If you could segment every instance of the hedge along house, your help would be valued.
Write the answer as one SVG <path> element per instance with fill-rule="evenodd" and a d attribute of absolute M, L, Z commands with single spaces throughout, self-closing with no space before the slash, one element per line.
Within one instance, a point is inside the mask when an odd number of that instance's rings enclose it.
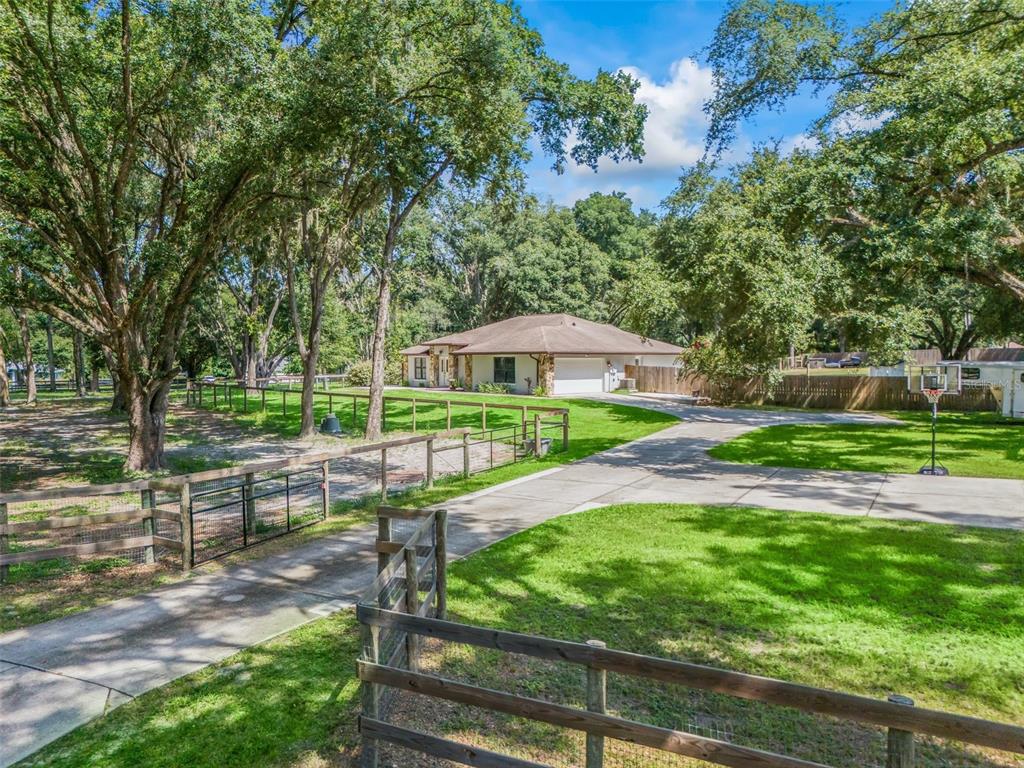
<path fill-rule="evenodd" d="M 468 391 L 485 382 L 506 385 L 515 393 L 530 393 L 537 386 L 554 395 L 607 392 L 616 389 L 625 365 L 674 366 L 682 349 L 674 345 L 632 334 L 615 327 L 564 314 L 521 316 L 431 340 L 403 350 L 403 379 L 411 386 L 448 387 L 455 380 Z"/>

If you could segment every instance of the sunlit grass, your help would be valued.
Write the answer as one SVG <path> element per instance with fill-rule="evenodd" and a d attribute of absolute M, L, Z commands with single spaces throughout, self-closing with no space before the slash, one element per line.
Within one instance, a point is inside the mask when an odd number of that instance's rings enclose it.
<path fill-rule="evenodd" d="M 710 452 L 714 457 L 734 462 L 774 466 L 908 473 L 916 472 L 931 457 L 931 414 L 902 412 L 894 415 L 901 424 L 854 424 L 840 423 L 805 425 L 778 425 L 755 430 L 714 448 Z M 996 414 L 948 412 L 939 414 L 937 434 L 937 458 L 953 475 L 1002 478 L 1024 478 L 1024 421 L 1006 419 Z"/>

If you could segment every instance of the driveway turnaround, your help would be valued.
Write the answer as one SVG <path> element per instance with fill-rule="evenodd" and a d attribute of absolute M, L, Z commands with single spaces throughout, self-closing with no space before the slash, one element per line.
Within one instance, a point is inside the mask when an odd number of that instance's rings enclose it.
<path fill-rule="evenodd" d="M 0 767 L 12 764 L 70 730 L 140 694 L 298 626 L 349 606 L 375 570 L 374 527 L 367 526 L 318 539 L 257 561 L 234 566 L 72 616 L 0 635 Z M 945 523 L 1024 529 L 1024 481 L 782 469 L 732 464 L 709 458 L 706 449 L 755 428 L 779 423 L 880 420 L 870 415 L 738 410 L 687 406 L 671 399 L 609 398 L 674 413 L 683 421 L 658 433 L 583 460 L 506 483 L 446 503 L 450 521 L 449 544 L 452 557 L 459 557 L 555 516 L 609 504 L 635 502 L 727 504 Z"/>

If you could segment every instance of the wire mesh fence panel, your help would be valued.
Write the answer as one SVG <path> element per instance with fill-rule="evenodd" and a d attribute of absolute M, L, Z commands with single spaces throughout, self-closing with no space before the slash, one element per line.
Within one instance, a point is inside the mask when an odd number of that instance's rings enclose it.
<path fill-rule="evenodd" d="M 325 518 L 322 464 L 312 466 L 283 471 L 254 472 L 228 478 L 220 478 L 195 483 L 192 489 L 190 511 L 192 522 L 194 563 L 200 563 L 278 536 Z"/>
<path fill-rule="evenodd" d="M 15 527 L 7 536 L 5 544 L 7 554 L 13 557 L 22 556 L 24 561 L 15 568 L 37 560 L 29 557 L 35 553 L 42 558 L 48 550 L 58 550 L 54 557 L 73 557 L 80 561 L 105 560 L 114 565 L 124 565 L 150 563 L 169 552 L 167 546 L 155 546 L 145 539 L 155 534 L 169 540 L 180 541 L 180 528 L 177 522 L 152 517 L 162 512 L 170 516 L 177 513 L 177 502 L 148 489 L 135 489 L 129 484 L 129 490 L 113 490 L 107 493 L 90 493 L 86 491 L 79 495 L 68 495 L 59 492 L 48 498 L 6 502 L 7 522 Z"/>

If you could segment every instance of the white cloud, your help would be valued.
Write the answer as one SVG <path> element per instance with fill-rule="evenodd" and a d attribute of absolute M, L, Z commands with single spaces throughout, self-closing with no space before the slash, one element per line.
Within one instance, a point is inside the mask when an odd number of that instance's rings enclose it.
<path fill-rule="evenodd" d="M 820 147 L 820 143 L 818 139 L 805 133 L 801 133 L 786 138 L 779 142 L 779 153 L 783 156 L 788 156 L 797 150 L 812 151 L 816 150 Z"/>
<path fill-rule="evenodd" d="M 893 114 L 890 110 L 877 115 L 864 115 L 861 111 L 849 110 L 840 115 L 834 122 L 832 128 L 839 135 L 846 135 L 858 132 L 869 132 L 881 127 Z"/>
<path fill-rule="evenodd" d="M 627 66 L 620 68 L 640 82 L 636 97 L 638 102 L 647 106 L 648 112 L 644 133 L 645 155 L 642 162 L 625 162 L 616 164 L 609 160 L 601 160 L 598 173 L 611 173 L 616 175 L 657 173 L 669 170 L 678 173 L 681 167 L 695 164 L 703 155 L 707 121 L 702 109 L 703 105 L 713 94 L 712 74 L 710 68 L 701 67 L 694 59 L 684 58 L 671 63 L 668 81 L 659 83 L 646 73 L 634 67 Z M 573 166 L 570 172 L 580 175 L 594 173 L 584 166 Z"/>

